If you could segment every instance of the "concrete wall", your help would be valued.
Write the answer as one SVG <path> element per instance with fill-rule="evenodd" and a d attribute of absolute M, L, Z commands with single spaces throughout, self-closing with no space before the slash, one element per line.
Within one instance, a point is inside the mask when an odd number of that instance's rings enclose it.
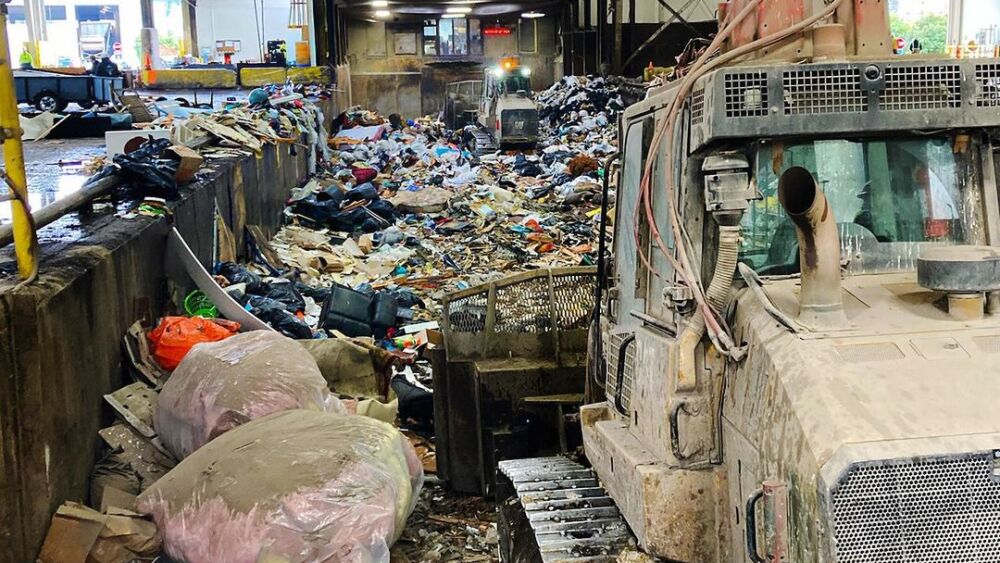
<path fill-rule="evenodd" d="M 23 290 L 13 290 L 15 279 L 0 280 L 0 563 L 20 563 L 35 559 L 53 512 L 65 500 L 87 501 L 89 477 L 100 445 L 97 430 L 111 422 L 111 414 L 101 397 L 126 383 L 121 344 L 126 329 L 138 319 L 154 320 L 162 312 L 167 276 L 180 284 L 189 284 L 176 261 L 166 255 L 167 220 L 144 217 L 128 220 L 108 214 L 81 221 L 82 239 L 70 244 L 55 242 L 44 245 L 40 279 Z M 185 190 L 174 212 L 175 224 L 204 265 L 210 266 L 213 243 L 213 212 L 216 204 L 238 238 L 246 224 L 261 225 L 270 235 L 279 227 L 281 213 L 291 188 L 306 176 L 305 151 L 284 145 L 266 147 L 262 159 L 249 158 L 214 161 L 209 178 Z M 0 270 L 11 271 L 12 248 L 0 250 Z M 337 110 L 327 107 L 326 116 L 335 115 Z"/>
<path fill-rule="evenodd" d="M 533 89 L 538 90 L 546 88 L 563 75 L 556 70 L 559 42 L 556 32 L 556 19 L 551 16 L 537 19 L 537 53 L 520 52 L 518 42 L 516 18 L 499 18 L 500 23 L 511 27 L 515 31 L 509 36 L 483 36 L 483 54 L 474 54 L 457 57 L 440 57 L 423 54 L 421 23 L 350 21 L 348 25 L 348 59 L 351 67 L 352 103 L 376 110 L 384 114 L 398 113 L 407 119 L 440 111 L 444 100 L 444 86 L 450 82 L 482 78 L 483 69 L 493 64 L 502 56 L 519 56 L 522 64 L 532 68 Z M 396 54 L 396 35 L 414 35 L 417 47 L 416 54 Z M 480 20 L 483 26 L 497 23 L 496 18 Z"/>

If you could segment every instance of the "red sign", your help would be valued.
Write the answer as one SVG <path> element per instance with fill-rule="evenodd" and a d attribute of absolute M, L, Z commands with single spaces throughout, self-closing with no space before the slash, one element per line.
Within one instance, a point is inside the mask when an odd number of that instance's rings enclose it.
<path fill-rule="evenodd" d="M 483 28 L 483 35 L 488 36 L 508 36 L 512 34 L 512 30 L 510 27 L 495 25 Z"/>

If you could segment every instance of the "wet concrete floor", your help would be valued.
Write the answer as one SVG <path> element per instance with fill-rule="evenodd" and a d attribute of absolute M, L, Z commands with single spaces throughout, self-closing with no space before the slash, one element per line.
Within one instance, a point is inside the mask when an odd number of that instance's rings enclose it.
<path fill-rule="evenodd" d="M 105 153 L 104 139 L 99 138 L 88 138 L 84 139 L 46 140 L 35 142 L 26 142 L 24 146 L 26 170 L 28 178 L 29 201 L 32 208 L 36 210 L 52 203 L 80 189 L 89 176 L 83 166 L 95 157 Z M 10 204 L 0 202 L 0 224 L 9 222 L 11 218 Z"/>

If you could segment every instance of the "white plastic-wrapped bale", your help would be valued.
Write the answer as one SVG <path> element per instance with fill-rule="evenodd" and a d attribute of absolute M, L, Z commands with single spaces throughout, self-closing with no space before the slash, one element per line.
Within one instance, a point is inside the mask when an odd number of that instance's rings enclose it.
<path fill-rule="evenodd" d="M 410 442 L 395 427 L 367 417 L 294 410 L 257 419 L 220 436 L 192 454 L 140 496 L 137 505 L 143 513 L 152 515 L 162 534 L 166 554 L 181 563 L 252 563 L 261 561 L 291 563 L 389 563 L 389 547 L 397 540 L 416 502 L 423 477 L 422 466 Z"/>
<path fill-rule="evenodd" d="M 183 459 L 212 439 L 247 422 L 277 412 L 295 409 L 340 413 L 345 412 L 338 399 L 332 395 L 315 361 L 301 344 L 277 333 L 268 331 L 255 331 L 237 335 L 220 342 L 195 345 L 164 385 L 158 396 L 153 426 L 168 449 L 179 459 Z"/>

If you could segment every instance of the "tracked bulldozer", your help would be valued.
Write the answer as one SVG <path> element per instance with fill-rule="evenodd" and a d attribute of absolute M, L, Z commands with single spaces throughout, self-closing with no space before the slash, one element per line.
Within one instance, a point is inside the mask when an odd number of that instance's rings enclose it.
<path fill-rule="evenodd" d="M 644 553 L 664 560 L 690 562 L 937 562 L 1000 561 L 1000 371 L 1000 148 L 1000 60 L 892 55 L 887 3 L 858 0 L 733 0 L 720 6 L 720 32 L 706 53 L 677 81 L 652 91 L 620 118 L 616 217 L 612 236 L 603 242 L 587 378 L 591 403 L 580 410 L 584 450 L 591 469 Z M 500 521 L 504 561 L 614 561 L 621 544 L 549 552 L 551 537 L 533 526 L 547 510 L 537 502 Z M 584 476 L 555 457 L 500 464 L 509 486 L 500 506 L 537 501 L 537 483 L 565 483 Z M 577 519 L 593 520 L 600 506 L 579 493 Z"/>

